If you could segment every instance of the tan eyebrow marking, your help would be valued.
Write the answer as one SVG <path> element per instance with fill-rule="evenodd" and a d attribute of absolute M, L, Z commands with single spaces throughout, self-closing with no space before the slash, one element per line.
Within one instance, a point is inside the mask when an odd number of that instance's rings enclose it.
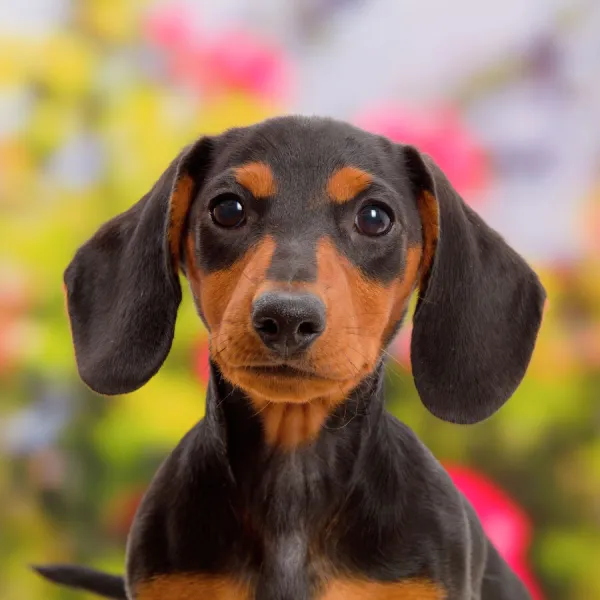
<path fill-rule="evenodd" d="M 238 183 L 249 191 L 256 198 L 266 198 L 274 195 L 276 191 L 275 181 L 272 170 L 266 163 L 260 162 L 251 162 L 242 165 L 234 169 L 235 178 Z"/>
<path fill-rule="evenodd" d="M 336 171 L 330 178 L 327 184 L 327 192 L 330 199 L 336 203 L 344 203 L 352 199 L 361 192 L 365 190 L 372 182 L 372 176 L 368 173 L 356 167 L 348 166 Z"/>

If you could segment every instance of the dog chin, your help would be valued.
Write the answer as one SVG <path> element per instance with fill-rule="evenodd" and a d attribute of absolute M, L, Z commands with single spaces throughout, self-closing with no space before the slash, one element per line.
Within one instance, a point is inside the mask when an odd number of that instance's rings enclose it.
<path fill-rule="evenodd" d="M 357 384 L 353 381 L 340 381 L 314 375 L 308 378 L 300 372 L 294 374 L 293 370 L 283 370 L 279 373 L 274 369 L 231 368 L 221 365 L 222 373 L 228 381 L 248 394 L 251 399 L 265 402 L 303 404 L 319 399 L 330 399 L 335 403 L 340 396 L 344 396 Z"/>

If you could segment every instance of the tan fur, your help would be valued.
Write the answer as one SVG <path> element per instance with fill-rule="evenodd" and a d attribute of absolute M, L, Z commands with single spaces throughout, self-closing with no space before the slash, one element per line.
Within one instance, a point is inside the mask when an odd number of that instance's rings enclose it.
<path fill-rule="evenodd" d="M 332 407 L 337 403 L 335 398 L 317 398 L 309 402 L 301 403 L 291 403 L 271 402 L 259 397 L 254 397 L 253 401 L 262 419 L 267 443 L 287 449 L 292 449 L 317 437 L 320 430 Z"/>
<path fill-rule="evenodd" d="M 198 574 L 179 574 L 160 576 L 137 584 L 134 588 L 134 598 L 140 600 L 251 600 L 253 596 L 248 585 L 226 577 Z"/>
<path fill-rule="evenodd" d="M 222 576 L 198 574 L 176 574 L 159 576 L 135 585 L 133 591 L 133 598 L 138 600 L 254 600 L 254 592 L 250 585 Z M 381 582 L 365 580 L 337 579 L 328 582 L 321 592 L 316 594 L 316 600 L 446 600 L 447 595 L 441 587 L 430 581 L 421 579 L 396 582 Z"/>
<path fill-rule="evenodd" d="M 176 273 L 179 265 L 181 238 L 186 218 L 189 211 L 194 184 L 190 176 L 186 174 L 177 181 L 169 202 L 169 219 L 168 232 L 169 246 Z"/>
<path fill-rule="evenodd" d="M 356 167 L 346 166 L 336 171 L 330 178 L 327 184 L 327 192 L 330 200 L 336 203 L 344 203 L 349 201 L 367 188 L 372 183 L 372 176 L 364 171 Z"/>
<path fill-rule="evenodd" d="M 444 590 L 434 583 L 426 580 L 407 580 L 399 582 L 380 582 L 360 580 L 333 580 L 326 588 L 323 594 L 318 596 L 318 600 L 445 600 L 447 596 Z"/>
<path fill-rule="evenodd" d="M 415 288 L 417 282 L 417 278 L 422 259 L 423 253 L 421 247 L 412 247 L 407 250 L 405 271 L 402 278 L 395 280 L 394 285 L 395 290 L 391 291 L 394 297 L 394 300 L 387 326 L 384 332 L 383 340 L 387 340 L 389 336 L 393 333 L 393 327 L 399 321 L 407 307 L 411 295 Z"/>
<path fill-rule="evenodd" d="M 421 194 L 418 203 L 418 208 L 422 224 L 423 232 L 423 241 L 424 245 L 421 272 L 421 277 L 420 286 L 424 288 L 432 265 L 436 250 L 440 232 L 439 221 L 439 209 L 437 201 L 434 195 L 426 191 Z"/>
<path fill-rule="evenodd" d="M 251 162 L 238 167 L 234 170 L 236 181 L 245 188 L 256 198 L 267 198 L 273 196 L 276 192 L 275 178 L 271 169 L 266 163 L 260 162 Z"/>

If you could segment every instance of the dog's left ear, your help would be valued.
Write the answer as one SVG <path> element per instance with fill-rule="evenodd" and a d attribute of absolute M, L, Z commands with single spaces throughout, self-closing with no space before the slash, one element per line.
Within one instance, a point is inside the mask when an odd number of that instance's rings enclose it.
<path fill-rule="evenodd" d="M 464 202 L 432 159 L 407 145 L 402 151 L 420 213 L 423 231 L 423 253 L 419 296 L 415 313 L 411 346 L 411 358 L 414 380 L 423 403 L 433 414 L 446 421 L 465 424 L 482 421 L 499 409 L 512 395 L 522 380 L 529 364 L 542 318 L 545 292 L 537 276 L 524 260 Z"/>

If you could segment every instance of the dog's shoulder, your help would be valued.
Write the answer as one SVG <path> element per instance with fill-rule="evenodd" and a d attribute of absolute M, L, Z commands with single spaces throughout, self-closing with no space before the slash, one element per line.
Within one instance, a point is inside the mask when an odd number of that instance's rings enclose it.
<path fill-rule="evenodd" d="M 482 530 L 472 523 L 473 515 L 467 502 L 455 486 L 445 469 L 409 427 L 391 415 L 386 415 L 376 433 L 377 441 L 370 446 L 364 458 L 369 467 L 360 471 L 360 477 L 345 504 L 344 529 L 337 543 L 346 556 L 351 556 L 353 564 L 374 579 L 397 580 L 423 573 L 434 580 L 445 582 L 450 590 L 461 590 L 466 584 L 465 575 L 471 567 L 467 562 L 472 550 L 481 551 L 480 555 L 484 560 L 486 542 Z M 377 532 L 374 536 L 372 514 L 377 514 Z M 378 555 L 382 559 L 373 561 Z"/>
<path fill-rule="evenodd" d="M 209 570 L 224 561 L 229 551 L 228 543 L 240 533 L 227 530 L 237 522 L 231 518 L 232 507 L 229 501 L 232 483 L 224 451 L 214 439 L 214 431 L 205 418 L 195 425 L 183 438 L 161 465 L 151 483 L 138 510 L 129 538 L 127 553 L 128 557 L 128 575 L 134 579 L 145 579 L 155 574 L 169 571 L 174 560 L 182 568 L 190 561 L 190 568 L 202 567 Z"/>

